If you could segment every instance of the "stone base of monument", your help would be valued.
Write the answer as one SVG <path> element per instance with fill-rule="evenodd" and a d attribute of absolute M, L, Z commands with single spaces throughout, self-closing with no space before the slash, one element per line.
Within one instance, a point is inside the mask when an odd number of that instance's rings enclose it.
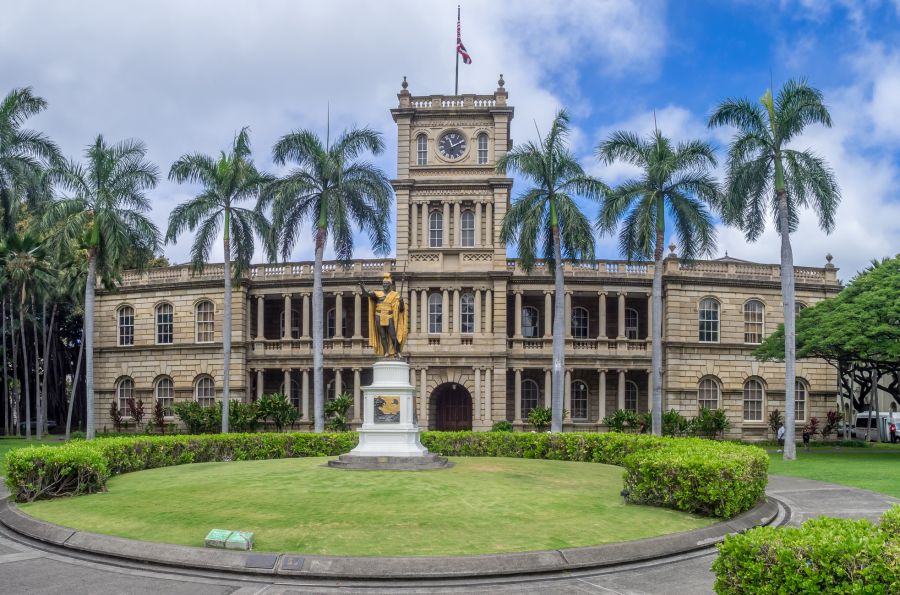
<path fill-rule="evenodd" d="M 420 470 L 445 468 L 451 465 L 446 458 L 430 453 L 420 442 L 420 431 L 416 423 L 414 401 L 415 388 L 409 382 L 409 365 L 403 360 L 382 360 L 373 365 L 373 381 L 371 385 L 363 387 L 363 423 L 359 430 L 359 443 L 352 451 L 327 464 L 331 467 L 346 469 L 389 470 Z"/>

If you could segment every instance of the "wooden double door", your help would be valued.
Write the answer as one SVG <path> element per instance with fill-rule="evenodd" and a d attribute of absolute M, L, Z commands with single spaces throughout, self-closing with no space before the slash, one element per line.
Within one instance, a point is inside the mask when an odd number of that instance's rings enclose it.
<path fill-rule="evenodd" d="M 433 398 L 435 405 L 435 429 L 441 431 L 459 431 L 472 429 L 472 398 L 468 391 L 461 384 L 453 383 L 446 383 L 436 388 L 433 394 Z"/>

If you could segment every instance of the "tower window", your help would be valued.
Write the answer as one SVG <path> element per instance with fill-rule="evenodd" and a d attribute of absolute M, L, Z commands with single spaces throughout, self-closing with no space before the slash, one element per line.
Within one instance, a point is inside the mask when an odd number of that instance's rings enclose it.
<path fill-rule="evenodd" d="M 464 293 L 461 297 L 460 321 L 461 325 L 460 332 L 463 334 L 472 334 L 475 330 L 475 321 L 474 312 L 475 298 L 472 293 Z"/>
<path fill-rule="evenodd" d="M 482 133 L 478 135 L 477 144 L 477 154 L 478 164 L 488 164 L 488 137 L 486 133 Z"/>
<path fill-rule="evenodd" d="M 416 140 L 417 150 L 417 165 L 427 165 L 427 138 L 425 134 L 418 135 Z"/>
<path fill-rule="evenodd" d="M 443 232 L 443 214 L 438 210 L 433 210 L 429 216 L 429 246 L 435 248 L 442 246 Z"/>
<path fill-rule="evenodd" d="M 462 211 L 461 218 L 461 242 L 463 247 L 474 247 L 475 227 L 475 218 L 474 213 L 470 210 Z"/>
<path fill-rule="evenodd" d="M 428 316 L 429 334 L 437 334 L 441 333 L 442 327 L 442 313 L 443 303 L 441 293 L 432 293 L 428 299 Z"/>

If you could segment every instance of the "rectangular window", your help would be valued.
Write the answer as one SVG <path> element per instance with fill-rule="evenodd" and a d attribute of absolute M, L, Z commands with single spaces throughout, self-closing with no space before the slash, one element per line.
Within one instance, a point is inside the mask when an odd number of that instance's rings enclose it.
<path fill-rule="evenodd" d="M 158 344 L 169 344 L 173 343 L 173 309 L 171 305 L 163 304 L 157 308 L 157 335 L 156 339 Z"/>
<path fill-rule="evenodd" d="M 119 310 L 119 346 L 129 346 L 134 344 L 134 310 L 130 307 L 124 307 Z"/>
<path fill-rule="evenodd" d="M 807 393 L 805 385 L 801 382 L 797 380 L 795 387 L 795 421 L 806 421 L 806 407 Z"/>
<path fill-rule="evenodd" d="M 488 164 L 488 139 L 487 134 L 482 133 L 478 137 L 478 164 Z"/>
<path fill-rule="evenodd" d="M 474 333 L 475 327 L 474 304 L 474 295 L 469 293 L 462 295 L 460 317 L 461 325 L 461 334 L 470 334 Z"/>
<path fill-rule="evenodd" d="M 442 330 L 442 299 L 440 294 L 433 294 L 429 298 L 428 306 L 429 316 L 429 334 L 440 334 Z"/>
<path fill-rule="evenodd" d="M 427 165 L 427 138 L 423 133 L 417 137 L 417 165 Z"/>
<path fill-rule="evenodd" d="M 214 315 L 213 304 L 210 302 L 202 302 L 196 307 L 197 343 L 208 343 L 214 341 Z"/>

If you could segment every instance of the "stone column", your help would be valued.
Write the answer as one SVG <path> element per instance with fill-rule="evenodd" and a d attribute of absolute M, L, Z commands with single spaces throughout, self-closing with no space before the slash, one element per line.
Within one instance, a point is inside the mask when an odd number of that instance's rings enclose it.
<path fill-rule="evenodd" d="M 564 419 L 571 419 L 572 410 L 571 405 L 571 370 L 567 369 L 565 372 L 564 399 L 564 403 L 563 408 L 568 412 Z"/>
<path fill-rule="evenodd" d="M 600 369 L 599 371 L 598 398 L 598 406 L 597 423 L 602 423 L 603 418 L 605 417 L 606 385 L 606 369 Z"/>
<path fill-rule="evenodd" d="M 418 204 L 414 202 L 410 204 L 410 219 L 411 223 L 410 240 L 410 248 L 418 248 Z"/>
<path fill-rule="evenodd" d="M 606 327 L 607 323 L 606 316 L 606 297 L 607 295 L 605 291 L 598 291 L 598 304 L 599 308 L 598 315 L 598 340 L 603 340 L 607 339 L 607 334 Z"/>
<path fill-rule="evenodd" d="M 483 331 L 482 328 L 482 317 L 481 313 L 482 307 L 482 291 L 480 288 L 475 290 L 474 295 L 474 333 L 477 335 L 481 335 Z"/>
<path fill-rule="evenodd" d="M 454 334 L 461 334 L 461 323 L 460 300 L 460 289 L 453 289 L 453 321 L 452 328 Z"/>
<path fill-rule="evenodd" d="M 549 369 L 545 370 L 544 387 L 544 407 L 551 408 L 552 384 L 552 371 Z"/>
<path fill-rule="evenodd" d="M 522 368 L 516 368 L 515 371 L 514 396 L 514 423 L 522 423 L 521 405 L 522 393 Z"/>
<path fill-rule="evenodd" d="M 485 393 L 484 397 L 485 419 L 488 423 L 492 422 L 492 371 L 489 367 L 485 372 Z"/>
<path fill-rule="evenodd" d="M 493 206 L 492 202 L 487 202 L 486 207 L 486 218 L 487 222 L 485 243 L 490 247 L 494 246 L 493 245 L 494 224 L 493 211 Z"/>
<path fill-rule="evenodd" d="M 569 340 L 572 336 L 571 328 L 572 328 L 571 322 L 572 320 L 572 293 L 569 291 L 565 291 L 565 337 Z"/>
<path fill-rule="evenodd" d="M 302 295 L 302 338 L 310 338 L 310 296 L 307 292 Z"/>
<path fill-rule="evenodd" d="M 648 341 L 652 341 L 653 318 L 652 297 L 652 293 L 647 291 L 647 330 L 646 335 Z"/>
<path fill-rule="evenodd" d="M 362 338 L 361 329 L 362 331 L 362 295 L 358 292 L 354 292 L 354 331 L 353 338 L 358 340 Z"/>
<path fill-rule="evenodd" d="M 265 340 L 264 309 L 265 300 L 264 295 L 257 295 L 257 329 L 256 340 Z"/>
<path fill-rule="evenodd" d="M 474 213 L 475 220 L 474 225 L 475 223 L 474 245 L 476 248 L 481 247 L 482 243 L 482 202 L 476 200 L 475 207 L 475 215 Z"/>
<path fill-rule="evenodd" d="M 429 332 L 428 301 L 428 292 L 424 288 L 420 293 L 421 296 L 420 305 L 421 331 L 423 335 L 427 335 Z"/>
<path fill-rule="evenodd" d="M 282 339 L 287 340 L 292 339 L 291 327 L 292 323 L 291 300 L 291 294 L 283 294 L 284 302 L 284 329 Z"/>
<path fill-rule="evenodd" d="M 653 378 L 652 369 L 646 369 L 647 377 L 647 410 L 652 412 L 652 405 L 653 383 Z"/>
<path fill-rule="evenodd" d="M 544 293 L 544 338 L 552 338 L 552 322 L 553 302 L 552 291 L 546 290 Z"/>
<path fill-rule="evenodd" d="M 309 413 L 309 370 L 303 368 L 301 378 L 301 412 L 303 416 L 301 419 L 310 422 Z"/>
<path fill-rule="evenodd" d="M 411 290 L 409 298 L 410 299 L 408 316 L 409 314 L 409 333 L 413 334 L 417 332 L 418 314 L 418 302 L 417 298 L 418 294 L 416 290 Z"/>
<path fill-rule="evenodd" d="M 626 377 L 625 379 L 626 369 L 618 369 L 618 381 L 617 404 L 617 409 L 625 409 L 625 387 Z"/>
<path fill-rule="evenodd" d="M 420 371 L 419 396 L 420 414 L 419 421 L 427 426 L 427 397 L 426 393 L 427 385 L 427 368 L 423 367 Z"/>
<path fill-rule="evenodd" d="M 481 369 L 476 367 L 474 370 L 475 376 L 475 391 L 474 410 L 473 419 L 481 419 L 482 415 L 481 406 L 482 389 L 481 382 Z"/>
<path fill-rule="evenodd" d="M 283 369 L 284 394 L 288 402 L 292 401 L 291 400 L 291 369 Z"/>
<path fill-rule="evenodd" d="M 485 309 L 485 332 L 492 335 L 494 331 L 493 326 L 493 300 L 491 288 L 486 290 Z"/>
<path fill-rule="evenodd" d="M 462 244 L 461 240 L 460 209 L 460 204 L 457 200 L 453 205 L 453 247 L 460 247 Z"/>
<path fill-rule="evenodd" d="M 449 318 L 450 314 L 449 301 L 449 290 L 445 288 L 442 291 L 442 300 L 441 323 L 441 331 L 442 335 L 449 335 Z"/>
<path fill-rule="evenodd" d="M 448 247 L 450 240 L 450 205 L 449 201 L 442 201 L 443 208 L 442 217 L 443 224 L 442 227 L 442 247 Z"/>
<path fill-rule="evenodd" d="M 418 369 L 411 367 L 409 369 L 410 374 L 409 379 L 410 384 L 414 389 L 413 393 L 412 404 L 413 409 L 412 413 L 413 423 L 417 422 L 418 418 L 419 401 L 418 390 Z"/>
<path fill-rule="evenodd" d="M 625 293 L 620 291 L 618 294 L 618 309 L 617 332 L 617 340 L 625 340 Z"/>
<path fill-rule="evenodd" d="M 362 416 L 360 382 L 360 368 L 353 368 L 353 414 L 352 423 L 360 423 L 362 420 Z"/>
<path fill-rule="evenodd" d="M 341 378 L 342 368 L 334 368 L 334 392 L 335 398 L 341 395 L 343 390 L 342 383 L 342 376 Z M 327 400 L 327 394 L 326 397 Z"/>
<path fill-rule="evenodd" d="M 256 397 L 258 401 L 263 396 L 264 382 L 264 370 L 260 368 L 257 368 L 256 373 L 257 378 L 256 381 Z"/>
<path fill-rule="evenodd" d="M 344 336 L 342 292 L 335 292 L 335 338 L 343 338 Z"/>
<path fill-rule="evenodd" d="M 522 338 L 521 330 L 522 322 L 522 290 L 516 289 L 514 293 L 514 338 L 518 339 Z"/>
<path fill-rule="evenodd" d="M 423 249 L 424 248 L 430 247 L 430 239 L 429 216 L 429 203 L 422 203 L 420 207 L 421 209 L 422 244 Z"/>

